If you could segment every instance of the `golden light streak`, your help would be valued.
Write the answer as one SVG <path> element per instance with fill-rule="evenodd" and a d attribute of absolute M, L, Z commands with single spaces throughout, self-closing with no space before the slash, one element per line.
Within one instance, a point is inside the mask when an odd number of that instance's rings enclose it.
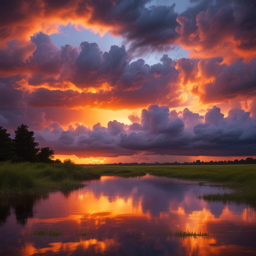
<path fill-rule="evenodd" d="M 55 159 L 58 159 L 62 161 L 62 162 L 67 159 L 69 159 L 73 162 L 77 164 L 102 164 L 106 163 L 106 159 L 105 157 L 101 157 L 95 158 L 97 157 L 83 158 L 78 157 L 75 155 L 62 155 L 56 154 L 55 157 Z"/>
<path fill-rule="evenodd" d="M 79 242 L 70 242 L 64 243 L 58 242 L 48 244 L 50 245 L 49 247 L 41 248 L 39 249 L 35 247 L 33 243 L 26 243 L 22 249 L 21 248 L 20 255 L 23 256 L 31 256 L 37 254 L 41 254 L 49 252 L 55 253 L 62 252 L 60 251 L 65 252 L 69 255 L 75 251 L 78 247 L 82 247 L 83 252 L 87 250 L 89 247 L 94 246 L 94 249 L 96 253 L 103 252 L 108 248 L 112 247 L 116 245 L 116 243 L 114 239 L 106 239 L 102 241 L 98 241 L 97 239 L 81 240 L 81 238 Z"/>

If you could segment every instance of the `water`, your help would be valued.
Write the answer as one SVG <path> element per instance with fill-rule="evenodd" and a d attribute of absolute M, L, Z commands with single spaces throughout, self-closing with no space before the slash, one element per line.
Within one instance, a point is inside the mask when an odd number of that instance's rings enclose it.
<path fill-rule="evenodd" d="M 63 193 L 59 192 L 39 197 L 14 198 L 9 202 L 0 201 L 0 255 L 16 256 L 49 255 L 118 255 L 122 256 L 129 255 L 133 256 L 185 255 L 256 255 L 256 215 L 253 209 L 243 205 L 216 203 L 211 203 L 198 199 L 197 196 L 206 193 L 217 193 L 223 191 L 223 187 L 199 186 L 199 182 L 191 182 L 165 178 L 153 177 L 148 175 L 142 178 L 130 178 L 102 177 L 101 180 L 88 182 L 84 188 L 76 191 Z M 209 232 L 209 236 L 196 238 L 192 237 L 184 238 L 168 235 L 180 231 Z M 62 235 L 56 237 L 27 235 L 42 228 L 48 230 L 62 230 Z M 81 236 L 81 232 L 88 232 L 87 236 Z"/>

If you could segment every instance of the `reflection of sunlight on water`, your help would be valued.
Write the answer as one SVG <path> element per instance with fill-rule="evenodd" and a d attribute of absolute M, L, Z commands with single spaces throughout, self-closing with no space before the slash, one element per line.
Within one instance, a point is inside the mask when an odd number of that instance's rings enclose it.
<path fill-rule="evenodd" d="M 33 245 L 33 243 L 27 243 L 24 245 L 25 246 L 21 248 L 19 254 L 21 256 L 30 256 L 35 254 L 36 249 Z"/>
<path fill-rule="evenodd" d="M 213 238 L 195 238 L 191 237 L 191 238 L 182 239 L 182 246 L 185 247 L 187 252 L 186 255 L 199 255 L 199 251 L 200 252 L 200 256 L 206 256 L 212 253 L 216 253 L 216 247 L 212 246 L 208 246 L 210 245 L 214 245 L 216 244 L 216 240 Z"/>
<path fill-rule="evenodd" d="M 254 210 L 250 208 L 245 208 L 243 211 L 242 216 L 243 220 L 248 223 L 255 223 L 256 221 L 256 215 Z"/>
<path fill-rule="evenodd" d="M 92 247 L 96 253 L 103 252 L 107 249 L 116 245 L 116 242 L 112 239 L 106 239 L 103 241 L 99 241 L 96 239 L 90 239 L 88 240 L 81 240 L 78 242 L 70 242 L 64 243 L 60 242 L 52 243 L 48 244 L 51 245 L 48 247 L 37 249 L 34 245 L 33 243 L 26 243 L 24 247 L 21 250 L 19 255 L 24 256 L 30 256 L 49 252 L 56 253 L 61 252 L 72 253 L 78 249 L 78 247 L 85 251 Z"/>
<path fill-rule="evenodd" d="M 100 179 L 101 182 L 106 180 L 110 180 L 117 179 L 120 177 L 114 176 L 101 176 Z"/>
<path fill-rule="evenodd" d="M 249 253 L 254 253 L 249 255 L 255 255 L 255 250 L 252 248 L 247 248 L 243 246 L 233 245 L 224 245 L 218 244 L 217 240 L 213 238 L 188 238 L 182 240 L 182 246 L 186 248 L 186 255 L 192 256 L 197 255 L 203 256 L 214 255 L 244 255 L 245 251 Z"/>
<path fill-rule="evenodd" d="M 104 224 L 104 221 L 98 221 L 107 218 L 114 218 L 121 215 L 143 217 L 150 219 L 151 217 L 149 212 L 144 213 L 142 209 L 142 198 L 135 204 L 132 196 L 125 199 L 121 197 L 117 196 L 113 197 L 110 201 L 108 196 L 99 195 L 101 197 L 95 197 L 94 193 L 91 191 L 84 194 L 80 194 L 76 197 L 75 195 L 71 195 L 69 199 L 69 209 L 75 209 L 76 214 L 73 213 L 65 217 L 61 218 L 49 218 L 43 219 L 33 218 L 28 220 L 27 227 L 31 229 L 34 224 L 39 223 L 54 223 L 66 221 L 74 221 L 78 223 L 76 224 L 81 224 L 81 221 L 85 218 L 90 219 L 94 219 L 96 225 Z M 61 202 L 63 204 L 67 204 L 66 200 Z M 57 211 L 60 209 L 55 209 L 53 210 Z"/>
<path fill-rule="evenodd" d="M 207 232 L 207 225 L 209 222 L 218 224 L 219 222 L 224 221 L 229 221 L 237 223 L 245 222 L 250 223 L 255 223 L 256 221 L 256 216 L 254 210 L 250 208 L 246 208 L 241 212 L 243 213 L 236 213 L 231 210 L 230 210 L 229 206 L 225 206 L 225 207 L 219 217 L 217 218 L 213 215 L 209 209 L 203 208 L 202 210 L 198 211 L 194 211 L 190 214 L 186 214 L 184 208 L 182 207 L 178 207 L 178 209 L 169 209 L 171 214 L 172 213 L 173 213 L 179 216 L 179 222 L 182 224 L 178 226 L 183 228 L 185 230 L 189 230 L 194 232 L 198 232 L 203 231 Z M 165 215 L 162 214 L 160 217 Z"/>
<path fill-rule="evenodd" d="M 183 207 L 178 207 L 178 209 L 172 209 L 171 206 L 169 210 L 170 212 L 171 213 L 179 215 L 185 215 L 185 211 Z"/>
<path fill-rule="evenodd" d="M 81 251 L 92 250 L 96 253 L 101 253 L 109 249 L 122 246 L 123 240 L 119 240 L 125 233 L 134 234 L 138 232 L 145 234 L 152 231 L 160 234 L 164 231 L 177 232 L 175 231 L 209 232 L 211 236 L 194 238 L 190 237 L 185 239 L 173 237 L 160 237 L 153 241 L 153 247 L 160 248 L 171 245 L 164 245 L 165 242 L 179 247 L 186 247 L 186 255 L 220 255 L 225 249 L 236 252 L 240 250 L 242 254 L 243 247 L 236 246 L 222 243 L 221 238 L 214 235 L 214 231 L 224 231 L 226 222 L 238 225 L 256 224 L 256 215 L 252 209 L 235 207 L 231 205 L 225 205 L 217 204 L 219 211 L 215 212 L 211 204 L 196 198 L 186 185 L 182 191 L 181 186 L 176 186 L 177 190 L 168 190 L 159 191 L 154 189 L 163 189 L 157 184 L 145 189 L 145 184 L 141 187 L 137 184 L 125 187 L 125 183 L 118 184 L 119 178 L 109 176 L 95 182 L 81 190 L 72 192 L 67 199 L 60 193 L 50 194 L 49 198 L 37 205 L 35 217 L 29 218 L 22 232 L 31 232 L 39 228 L 54 229 L 62 229 L 64 236 L 56 238 L 59 242 L 52 242 L 40 244 L 45 238 L 36 239 L 32 236 L 27 236 L 25 245 L 20 249 L 20 256 L 30 256 L 39 254 L 65 252 L 67 256 L 77 250 Z M 82 231 L 91 232 L 90 236 L 83 239 L 79 235 Z M 131 237 L 136 245 L 138 238 Z M 176 196 L 177 191 L 183 196 Z M 65 242 L 61 241 L 65 236 Z M 112 179 L 116 179 L 115 184 Z"/>

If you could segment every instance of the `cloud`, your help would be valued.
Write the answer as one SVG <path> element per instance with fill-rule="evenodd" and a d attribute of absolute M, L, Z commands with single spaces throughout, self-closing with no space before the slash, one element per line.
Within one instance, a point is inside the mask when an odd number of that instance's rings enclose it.
<path fill-rule="evenodd" d="M 51 41 L 48 35 L 39 32 L 31 38 L 31 43 L 35 44 L 36 48 L 27 59 L 22 59 L 26 54 L 21 54 L 25 47 L 17 41 L 9 45 L 11 49 L 7 48 L 1 51 L 3 67 L 2 71 L 4 76 L 11 81 L 16 77 L 20 77 L 19 82 L 9 83 L 12 88 L 14 96 L 18 91 L 13 88 L 24 91 L 22 100 L 29 106 L 36 107 L 94 108 L 111 109 L 133 109 L 146 107 L 152 104 L 159 104 L 174 107 L 188 105 L 191 99 L 187 95 L 192 92 L 204 104 L 215 103 L 238 98 L 245 100 L 255 96 L 256 68 L 255 58 L 246 64 L 240 59 L 230 65 L 223 63 L 223 57 L 218 57 L 198 60 L 182 59 L 174 61 L 166 55 L 161 56 L 160 63 L 149 66 L 142 58 L 135 61 L 129 61 L 130 56 L 124 47 L 112 46 L 108 52 L 102 52 L 96 43 L 82 42 L 80 48 L 67 45 L 59 50 Z M 15 59 L 15 52 L 19 53 Z M 4 66 L 5 61 L 8 65 Z"/>
<path fill-rule="evenodd" d="M 8 123 L 8 120 L 2 115 L 0 115 L 0 124 L 3 125 Z"/>
<path fill-rule="evenodd" d="M 251 60 L 249 63 L 244 63 L 240 60 L 237 61 L 228 66 L 228 65 L 221 63 L 221 58 L 214 58 L 212 59 L 201 60 L 198 64 L 200 72 L 202 76 L 202 80 L 198 85 L 193 88 L 193 92 L 200 97 L 200 100 L 204 103 L 209 103 L 222 102 L 227 99 L 240 98 L 247 98 L 255 96 L 256 90 L 255 84 L 256 82 L 256 59 Z"/>
<path fill-rule="evenodd" d="M 141 122 L 141 118 L 135 113 L 133 113 L 129 115 L 128 118 L 129 119 L 131 123 L 140 123 Z"/>
<path fill-rule="evenodd" d="M 201 0 L 196 6 L 189 8 L 178 16 L 177 20 L 179 24 L 176 28 L 176 30 L 180 35 L 178 40 L 180 45 L 191 51 L 189 56 L 196 58 L 223 57 L 225 62 L 230 64 L 233 61 L 239 58 L 244 58 L 248 61 L 256 57 L 255 38 L 255 26 L 253 25 L 256 21 L 255 16 L 256 4 L 252 1 L 242 1 L 238 0 L 224 1 Z"/>
<path fill-rule="evenodd" d="M 14 40 L 7 43 L 7 47 L 4 49 L 0 49 L 0 74 L 7 76 L 18 73 L 25 72 L 28 68 L 25 62 L 26 62 L 27 58 L 36 50 L 36 47 L 33 42 L 27 42 L 15 40 Z"/>
<path fill-rule="evenodd" d="M 82 108 L 87 107 L 109 109 L 123 109 L 127 108 L 131 109 L 144 107 L 153 103 L 157 104 L 162 103 L 171 106 L 176 106 L 181 101 L 178 80 L 179 71 L 175 69 L 173 60 L 166 55 L 161 58 L 161 63 L 150 66 L 142 59 L 128 63 L 128 54 L 124 47 L 112 46 L 109 52 L 102 53 L 97 44 L 85 42 L 81 43 L 81 48 L 80 52 L 77 48 L 67 45 L 59 51 L 50 41 L 48 36 L 41 33 L 35 36 L 36 40 L 42 40 L 47 43 L 37 43 L 37 49 L 27 61 L 27 65 L 31 68 L 32 75 L 28 79 L 28 84 L 39 89 L 34 89 L 27 95 L 27 102 L 29 106 L 36 107 L 51 107 Z M 47 71 L 46 66 L 52 71 L 46 75 L 41 75 Z M 70 89 L 66 87 L 67 82 L 73 85 Z M 88 89 L 94 88 L 93 93 Z M 52 65 L 56 65 L 55 69 Z M 59 70 L 59 74 L 55 73 Z"/>
<path fill-rule="evenodd" d="M 190 83 L 194 83 L 197 81 L 198 73 L 198 60 L 194 60 L 185 58 L 180 59 L 176 60 L 176 66 L 175 64 L 176 69 L 180 72 L 180 79 L 183 86 L 186 86 L 190 81 Z"/>
<path fill-rule="evenodd" d="M 18 86 L 19 81 L 21 81 L 22 77 L 20 76 L 10 76 L 12 77 L 8 77 L 4 78 L 0 77 L 0 109 L 3 110 L 19 108 L 23 108 L 26 104 L 23 100 L 23 96 L 24 92 L 21 90 L 16 89 L 15 86 Z"/>
<path fill-rule="evenodd" d="M 192 128 L 197 124 L 203 122 L 204 118 L 203 116 L 198 113 L 194 113 L 187 108 L 186 107 L 183 111 L 181 119 L 184 123 L 187 129 L 188 128 Z M 177 115 L 176 119 L 178 117 Z"/>
<path fill-rule="evenodd" d="M 253 1 L 243 1 L 239 0 L 221 1 L 206 0 L 196 1 L 185 11 L 179 15 L 175 11 L 175 5 L 169 6 L 152 5 L 150 0 L 117 0 L 113 1 L 109 0 L 103 2 L 99 0 L 76 0 L 54 1 L 43 0 L 39 2 L 30 0 L 12 0 L 3 5 L 0 12 L 0 36 L 2 45 L 9 41 L 14 40 L 26 41 L 34 34 L 39 31 L 49 34 L 58 32 L 60 25 L 74 24 L 77 28 L 81 26 L 103 34 L 107 31 L 114 36 L 122 36 L 125 40 L 131 46 L 130 51 L 134 54 L 139 54 L 156 50 L 161 51 L 165 51 L 173 48 L 179 44 L 186 49 L 191 51 L 191 56 L 195 58 L 215 57 L 222 56 L 227 64 L 240 57 L 250 60 L 255 57 L 256 52 L 255 41 L 255 15 L 256 6 Z"/>
<path fill-rule="evenodd" d="M 199 155 L 208 156 L 239 156 L 256 155 L 256 120 L 250 117 L 250 113 L 240 109 L 234 109 L 230 110 L 228 115 L 225 119 L 219 108 L 215 107 L 209 109 L 204 117 L 185 108 L 180 118 L 172 118 L 170 114 L 169 108 L 156 105 L 152 105 L 147 109 L 143 109 L 141 113 L 141 124 L 137 123 L 128 126 L 116 121 L 110 121 L 107 127 L 103 127 L 99 124 L 95 125 L 92 129 L 82 126 L 77 125 L 75 129 L 70 127 L 68 130 L 64 130 L 59 127 L 55 128 L 52 127 L 46 128 L 41 132 L 36 132 L 36 137 L 42 146 L 47 145 L 53 148 L 57 154 L 74 154 L 78 156 L 89 157 L 112 156 L 128 156 L 139 154 L 137 153 L 164 155 L 191 155 L 195 156 Z M 186 126 L 182 120 L 189 121 L 190 126 Z M 192 127 L 191 123 L 195 123 Z"/>
<path fill-rule="evenodd" d="M 219 107 L 214 106 L 213 109 L 209 109 L 207 113 L 205 115 L 205 122 L 208 124 L 216 125 L 216 126 L 223 121 L 224 117 L 224 116 L 225 115 L 220 112 L 221 111 Z"/>
<path fill-rule="evenodd" d="M 47 35 L 41 32 L 38 33 L 31 37 L 31 42 L 32 42 L 36 45 L 36 49 L 33 53 L 29 58 L 27 62 L 28 67 L 30 68 L 33 73 L 44 74 L 48 75 L 49 74 L 59 74 L 60 70 L 61 62 L 61 54 L 57 47 L 56 47 L 54 43 L 52 43 L 50 37 Z"/>
<path fill-rule="evenodd" d="M 120 0 L 112 1 L 108 0 L 103 2 L 99 0 L 87 0 L 77 1 L 79 0 L 52 1 L 44 0 L 37 2 L 30 0 L 12 0 L 2 6 L 0 14 L 0 38 L 4 42 L 16 39 L 25 40 L 38 31 L 49 34 L 59 31 L 59 24 L 66 25 L 70 22 L 77 25 L 81 25 L 96 32 L 104 33 L 107 31 L 114 35 L 122 35 L 128 40 L 133 42 L 132 47 L 139 47 L 153 45 L 160 48 L 164 45 L 160 42 L 163 37 L 171 44 L 177 36 L 175 28 L 178 23 L 176 21 L 177 13 L 174 12 L 174 6 L 151 6 L 147 8 L 145 5 L 150 0 L 134 0 L 128 1 Z"/>
<path fill-rule="evenodd" d="M 127 52 L 124 46 L 120 47 L 113 45 L 108 52 L 102 52 L 96 43 L 82 42 L 79 48 L 68 45 L 63 46 L 60 51 L 52 42 L 49 36 L 41 32 L 33 36 L 28 44 L 31 47 L 30 56 L 26 51 L 28 47 L 25 47 L 21 41 L 14 41 L 8 44 L 8 48 L 0 50 L 2 72 L 9 71 L 13 74 L 19 74 L 25 70 L 33 75 L 29 80 L 30 84 L 39 85 L 40 79 L 44 79 L 41 83 L 42 84 L 51 78 L 54 81 L 61 83 L 69 81 L 79 88 L 98 87 L 107 82 L 111 87 L 123 87 L 128 90 L 139 87 L 144 82 L 153 75 L 165 75 L 169 72 L 173 72 L 175 68 L 171 66 L 172 60 L 165 54 L 161 60 L 162 64 L 151 66 L 147 65 L 142 58 L 136 61 L 130 62 L 131 57 Z"/>
<path fill-rule="evenodd" d="M 175 6 L 152 6 L 151 0 L 75 0 L 53 1 L 12 0 L 4 2 L 0 11 L 0 122 L 12 130 L 22 123 L 26 123 L 33 129 L 41 131 L 37 136 L 41 143 L 49 143 L 60 152 L 75 152 L 80 155 L 132 155 L 142 151 L 148 154 L 159 154 L 230 155 L 242 155 L 255 154 L 254 144 L 255 140 L 256 55 L 255 38 L 256 30 L 256 4 L 252 1 L 231 0 L 227 1 L 200 0 L 192 1 L 190 7 L 181 14 L 175 13 Z M 108 52 L 103 52 L 96 43 L 82 42 L 79 47 L 65 45 L 58 49 L 48 35 L 59 31 L 59 26 L 70 23 L 77 28 L 81 26 L 103 34 L 108 31 L 112 35 L 122 37 L 130 49 L 113 45 Z M 115 110 L 144 108 L 140 116 L 132 114 L 128 117 L 132 123 L 128 126 L 113 120 L 105 128 L 98 124 L 92 129 L 76 124 L 64 130 L 57 122 L 67 125 L 78 120 L 78 111 L 86 108 Z M 164 53 L 158 64 L 150 65 L 141 58 L 132 61 L 133 57 L 154 51 L 168 51 L 178 46 L 190 51 L 191 60 L 186 58 L 173 60 Z M 242 107 L 251 111 L 247 112 L 240 109 L 232 109 L 226 118 L 218 107 L 209 108 L 204 116 L 190 111 L 188 106 L 196 101 L 196 96 L 202 104 L 211 104 L 222 103 L 222 109 L 225 104 L 231 104 L 237 108 Z M 168 110 L 175 107 L 185 107 L 183 111 Z M 80 115 L 79 120 L 84 120 Z"/>

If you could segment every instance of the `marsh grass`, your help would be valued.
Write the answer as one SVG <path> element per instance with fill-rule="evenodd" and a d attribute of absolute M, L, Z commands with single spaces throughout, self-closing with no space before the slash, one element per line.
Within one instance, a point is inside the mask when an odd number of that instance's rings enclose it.
<path fill-rule="evenodd" d="M 29 162 L 21 163 L 2 162 L 0 165 L 0 194 L 9 194 L 21 192 L 27 192 L 36 191 L 45 192 L 53 190 L 64 190 L 73 188 L 77 188 L 83 186 L 82 181 L 95 179 L 99 179 L 101 177 L 98 173 L 80 166 L 68 163 L 60 164 L 28 163 Z"/>
<path fill-rule="evenodd" d="M 86 236 L 91 234 L 88 232 L 83 232 L 79 235 L 82 236 Z"/>
<path fill-rule="evenodd" d="M 41 236 L 47 236 L 54 237 L 62 235 L 62 231 L 58 230 L 52 230 L 48 231 L 44 229 L 40 229 L 38 230 L 37 230 L 31 233 L 30 235 Z M 28 235 L 27 233 L 26 235 Z"/>
<path fill-rule="evenodd" d="M 141 177 L 146 175 L 147 173 L 146 171 L 140 168 L 137 168 L 133 166 L 129 167 L 125 166 L 116 167 L 116 166 L 111 167 L 113 166 L 108 167 L 104 166 L 99 166 L 101 167 L 91 167 L 87 169 L 91 169 L 95 172 L 98 173 L 102 176 L 105 175 L 122 177 L 126 178 L 135 177 Z"/>
<path fill-rule="evenodd" d="M 48 232 L 49 237 L 50 236 L 54 236 L 55 237 L 61 235 L 62 235 L 62 231 L 58 230 L 52 230 Z"/>
<path fill-rule="evenodd" d="M 168 232 L 163 231 L 162 234 L 164 236 L 168 237 L 172 237 L 173 235 L 174 234 L 170 231 L 166 231 Z"/>
<path fill-rule="evenodd" d="M 209 233 L 205 232 L 205 233 L 200 232 L 202 231 L 198 232 L 194 232 L 187 230 L 188 231 L 183 232 L 185 231 L 177 231 L 175 234 L 176 237 L 186 238 L 191 237 L 196 238 L 201 237 L 205 237 L 209 236 Z"/>
<path fill-rule="evenodd" d="M 39 229 L 41 230 L 37 230 L 31 233 L 31 235 L 43 236 L 48 235 L 48 232 L 44 229 Z"/>

